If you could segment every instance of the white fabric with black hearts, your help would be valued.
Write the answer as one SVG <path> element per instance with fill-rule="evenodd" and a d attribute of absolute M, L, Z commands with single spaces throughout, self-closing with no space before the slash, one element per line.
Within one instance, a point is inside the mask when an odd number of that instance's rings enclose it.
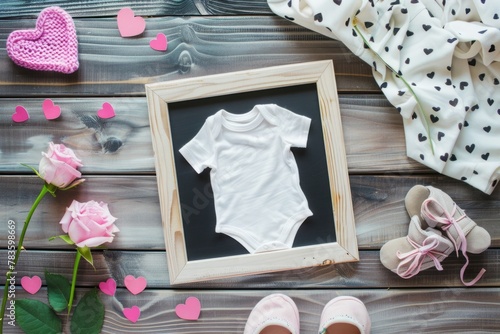
<path fill-rule="evenodd" d="M 373 75 L 385 95 L 401 114 L 405 130 L 407 156 L 445 175 L 464 181 L 490 195 L 500 180 L 500 2 L 496 0 L 385 0 L 267 0 L 271 10 L 278 15 L 298 24 L 344 43 L 350 50 L 373 68 Z"/>

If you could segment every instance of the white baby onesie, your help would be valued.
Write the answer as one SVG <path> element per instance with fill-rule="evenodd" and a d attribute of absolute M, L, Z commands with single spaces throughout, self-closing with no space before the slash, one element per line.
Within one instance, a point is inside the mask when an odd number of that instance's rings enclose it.
<path fill-rule="evenodd" d="M 372 66 L 374 78 L 389 101 L 396 107 L 403 119 L 408 156 L 443 174 L 468 183 L 486 193 L 490 194 L 500 182 L 500 49 L 500 1 L 495 0 L 284 0 L 268 0 L 269 7 L 277 14 L 289 20 L 342 42 L 357 56 Z"/>
<path fill-rule="evenodd" d="M 244 114 L 234 114 L 221 110 L 206 119 L 204 124 L 195 137 L 179 150 L 197 173 L 201 173 L 207 167 L 211 169 L 210 175 L 214 196 L 214 203 L 216 215 L 216 232 L 227 234 L 236 240 L 251 253 L 291 248 L 296 234 L 300 226 L 306 218 L 312 215 L 306 198 L 300 187 L 298 168 L 290 147 L 306 147 L 310 123 L 310 119 L 274 104 L 255 105 L 252 110 Z"/>

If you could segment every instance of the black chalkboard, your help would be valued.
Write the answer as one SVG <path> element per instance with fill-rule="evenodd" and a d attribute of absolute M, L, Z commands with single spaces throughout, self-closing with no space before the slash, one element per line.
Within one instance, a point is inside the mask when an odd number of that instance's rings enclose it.
<path fill-rule="evenodd" d="M 308 202 L 313 215 L 305 220 L 297 233 L 293 247 L 336 242 L 333 213 L 318 99 L 318 94 L 315 83 L 237 94 L 220 96 L 180 102 L 169 103 L 169 111 L 170 125 L 185 238 L 185 242 L 189 261 L 236 255 L 248 254 L 248 251 L 235 240 L 226 235 L 215 232 L 216 219 L 210 180 L 209 169 L 198 175 L 179 152 L 180 148 L 195 136 L 207 118 L 221 109 L 234 113 L 245 113 L 258 104 L 274 103 L 295 113 L 304 115 L 312 119 L 307 148 L 292 148 L 300 173 L 300 183 Z"/>

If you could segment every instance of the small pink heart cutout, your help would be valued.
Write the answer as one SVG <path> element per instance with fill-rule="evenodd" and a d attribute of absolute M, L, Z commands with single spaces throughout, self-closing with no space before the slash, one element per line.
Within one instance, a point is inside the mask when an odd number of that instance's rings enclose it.
<path fill-rule="evenodd" d="M 201 304 L 198 298 L 194 297 L 188 297 L 186 300 L 185 304 L 178 304 L 175 308 L 175 312 L 179 318 L 186 320 L 198 320 L 199 317 L 201 312 Z"/>
<path fill-rule="evenodd" d="M 134 305 L 130 308 L 125 308 L 123 309 L 123 313 L 126 318 L 133 323 L 137 322 L 140 316 L 140 312 L 141 314 L 139 307 Z"/>
<path fill-rule="evenodd" d="M 145 278 L 141 276 L 137 278 L 131 275 L 127 275 L 124 280 L 124 283 L 126 287 L 132 294 L 136 295 L 143 291 L 146 287 L 147 286 L 147 282 Z"/>
<path fill-rule="evenodd" d="M 150 46 L 153 50 L 160 51 L 166 51 L 167 49 L 167 39 L 164 33 L 158 33 L 155 39 L 152 39 L 150 42 Z"/>
<path fill-rule="evenodd" d="M 113 278 L 109 278 L 106 282 L 100 282 L 99 284 L 99 288 L 104 294 L 112 296 L 115 294 L 116 290 L 116 286 L 117 286 L 116 282 Z"/>
<path fill-rule="evenodd" d="M 22 106 L 16 106 L 16 108 L 14 113 L 12 116 L 12 120 L 17 123 L 19 123 L 27 121 L 29 119 L 29 115 L 26 109 Z"/>
<path fill-rule="evenodd" d="M 27 276 L 22 277 L 21 281 L 21 285 L 24 289 L 26 291 L 31 294 L 35 294 L 40 290 L 42 283 L 41 279 L 40 277 L 35 275 L 36 276 L 31 277 L 31 278 Z"/>
<path fill-rule="evenodd" d="M 8 37 L 6 45 L 8 55 L 15 64 L 33 70 L 62 72 L 67 74 L 75 72 L 79 68 L 78 55 L 78 44 L 75 27 L 71 16 L 62 9 L 58 7 L 49 7 L 42 10 L 36 22 L 36 26 L 34 30 L 21 30 L 13 31 Z"/>
<path fill-rule="evenodd" d="M 60 116 L 61 112 L 61 110 L 60 106 L 54 104 L 54 102 L 50 99 L 45 99 L 42 104 L 42 109 L 47 120 L 51 120 L 56 119 Z"/>
<path fill-rule="evenodd" d="M 106 102 L 104 104 L 103 102 L 102 108 L 98 110 L 97 114 L 100 118 L 104 119 L 108 119 L 113 117 L 115 116 L 115 112 L 113 107 L 110 103 Z"/>
<path fill-rule="evenodd" d="M 145 29 L 146 25 L 145 20 L 141 17 L 136 17 L 133 10 L 127 7 L 120 9 L 117 15 L 117 19 L 118 29 L 122 37 L 131 37 L 139 35 L 143 33 Z"/>

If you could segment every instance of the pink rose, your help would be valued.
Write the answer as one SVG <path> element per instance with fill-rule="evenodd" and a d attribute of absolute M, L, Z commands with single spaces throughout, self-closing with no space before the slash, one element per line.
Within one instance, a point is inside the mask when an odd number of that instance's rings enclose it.
<path fill-rule="evenodd" d="M 114 224 L 116 218 L 110 214 L 107 203 L 92 201 L 83 203 L 73 200 L 70 206 L 66 209 L 66 213 L 60 221 L 63 231 L 68 234 L 71 240 L 75 243 L 77 247 L 95 247 L 101 245 L 106 242 L 112 242 L 114 237 L 114 233 L 120 231 Z"/>
<path fill-rule="evenodd" d="M 80 159 L 77 158 L 73 151 L 62 144 L 55 144 L 50 141 L 48 152 L 42 152 L 42 158 L 39 164 L 39 175 L 48 183 L 60 188 L 66 188 L 76 179 L 81 177 L 81 173 L 75 168 L 83 166 Z"/>

